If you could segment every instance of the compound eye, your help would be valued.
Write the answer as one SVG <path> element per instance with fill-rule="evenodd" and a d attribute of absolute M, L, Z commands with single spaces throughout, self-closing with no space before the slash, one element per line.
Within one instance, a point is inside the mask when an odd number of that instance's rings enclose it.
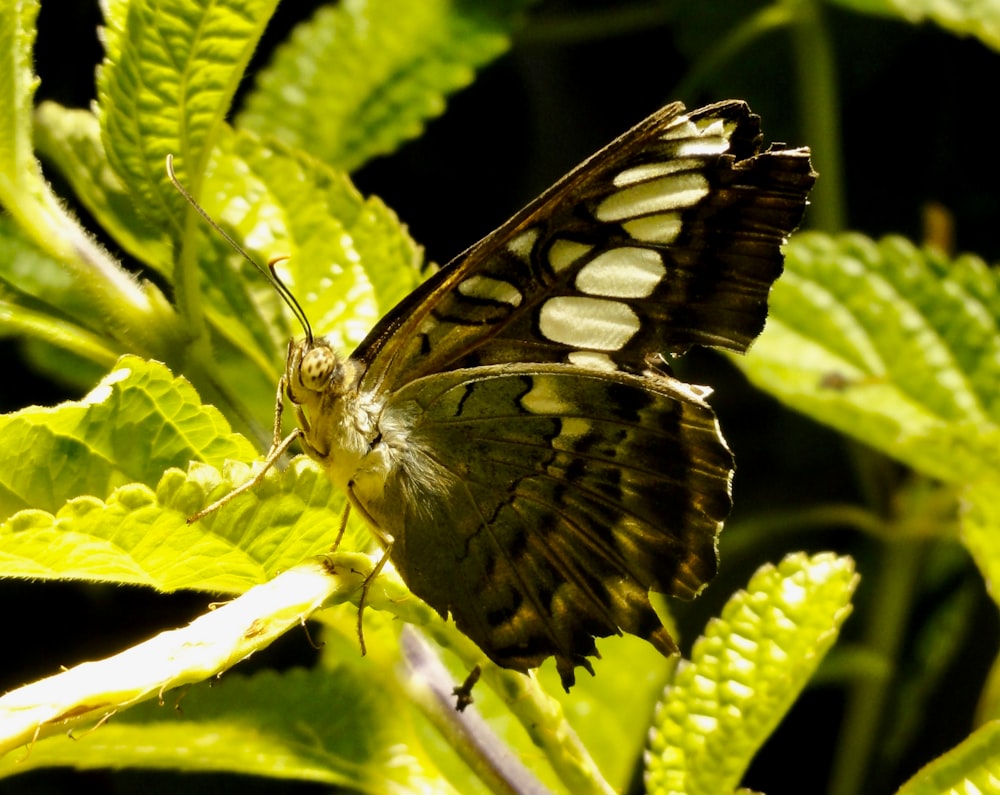
<path fill-rule="evenodd" d="M 300 382 L 308 389 L 312 391 L 322 391 L 328 383 L 337 365 L 337 358 L 331 349 L 323 347 L 315 347 L 304 354 L 300 362 L 299 375 Z"/>

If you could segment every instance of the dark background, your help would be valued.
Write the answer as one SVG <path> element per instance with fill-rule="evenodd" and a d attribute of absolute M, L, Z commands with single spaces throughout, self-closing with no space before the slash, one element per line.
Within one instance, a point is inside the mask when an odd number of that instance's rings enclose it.
<path fill-rule="evenodd" d="M 403 219 L 434 261 L 445 262 L 496 226 L 576 163 L 668 100 L 681 99 L 691 106 L 732 97 L 743 97 L 763 116 L 766 139 L 803 144 L 795 65 L 787 34 L 779 30 L 754 43 L 691 96 L 676 96 L 674 89 L 700 54 L 756 3 L 668 4 L 659 22 L 612 35 L 581 34 L 565 24 L 595 13 L 614 15 L 612 2 L 542 2 L 508 54 L 483 71 L 475 85 L 451 99 L 446 115 L 429 123 L 426 135 L 354 175 L 363 192 L 379 194 Z M 972 39 L 960 39 L 929 25 L 918 26 L 826 8 L 824 18 L 836 47 L 849 228 L 873 236 L 896 232 L 920 241 L 922 209 L 928 201 L 940 203 L 954 214 L 957 247 L 996 260 L 999 168 L 991 106 L 1000 73 L 1000 58 Z M 714 354 L 694 352 L 683 367 L 691 381 L 715 385 L 714 404 L 739 462 L 734 516 L 726 532 L 733 535 L 763 515 L 827 501 L 876 502 L 890 495 L 907 474 L 752 391 L 736 371 Z M 205 610 L 205 595 L 158 595 L 143 590 L 65 584 L 0 582 L 0 600 L 6 620 L 0 692 L 54 672 L 53 668 L 111 654 L 162 629 L 181 625 Z M 870 793 L 892 792 L 922 764 L 954 745 L 968 733 L 975 701 L 997 646 L 997 616 L 969 564 L 922 597 L 928 604 L 972 583 L 977 593 L 968 631 L 910 752 L 885 767 Z M 842 690 L 833 682 L 811 687 L 755 762 L 744 784 L 772 795 L 824 791 L 842 708 Z M 86 108 L 94 96 L 94 67 L 100 59 L 97 2 L 43 0 L 37 41 L 38 98 Z M 254 793 L 319 791 L 319 787 L 236 777 L 54 771 L 15 778 L 2 784 L 11 793 L 88 791 L 113 793 L 195 791 Z M 833 550 L 855 554 L 861 573 L 878 554 L 869 541 L 842 527 L 789 536 L 779 534 L 727 559 L 724 545 L 722 575 L 700 601 L 677 610 L 686 638 L 691 638 L 733 589 L 741 586 L 757 566 L 794 549 Z M 6 385 L 0 390 L 2 410 L 78 397 L 38 377 L 20 362 L 16 340 L 0 343 Z M 292 633 L 250 664 L 279 667 L 307 662 L 313 652 L 302 634 Z M 274 21 L 249 74 L 265 62 L 267 52 L 319 3 L 286 3 Z M 863 584 L 857 599 L 860 614 L 868 598 Z M 802 773 L 788 776 L 790 759 Z M 695 6 L 711 6 L 699 18 Z M 881 489 L 871 490 L 872 471 Z"/>

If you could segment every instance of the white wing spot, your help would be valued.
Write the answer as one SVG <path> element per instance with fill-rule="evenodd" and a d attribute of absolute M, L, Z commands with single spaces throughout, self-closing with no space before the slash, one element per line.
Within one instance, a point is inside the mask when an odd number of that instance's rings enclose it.
<path fill-rule="evenodd" d="M 640 319 L 628 305 L 621 302 L 580 296 L 559 296 L 548 300 L 542 307 L 539 316 L 539 326 L 542 333 L 549 340 L 579 348 L 610 351 L 621 349 L 638 331 L 641 325 Z"/>
<path fill-rule="evenodd" d="M 608 354 L 591 351 L 573 351 L 568 354 L 567 359 L 572 364 L 586 369 L 607 372 L 617 371 L 618 367 Z"/>
<path fill-rule="evenodd" d="M 635 218 L 647 214 L 688 208 L 694 205 L 709 193 L 709 185 L 707 179 L 699 173 L 687 172 L 683 174 L 663 177 L 618 190 L 607 197 L 598 206 L 595 214 L 599 221 L 612 222 Z"/>
<path fill-rule="evenodd" d="M 729 149 L 729 140 L 726 138 L 706 137 L 679 142 L 675 150 L 676 154 L 680 157 L 720 155 L 726 153 Z"/>
<path fill-rule="evenodd" d="M 724 154 L 730 147 L 730 139 L 735 129 L 734 123 L 727 123 L 721 119 L 710 119 L 700 121 L 696 126 L 697 131 L 690 141 L 681 141 L 675 151 L 677 156 L 700 156 Z"/>
<path fill-rule="evenodd" d="M 563 417 L 559 435 L 553 442 L 553 446 L 558 446 L 558 441 L 567 440 L 577 440 L 582 438 L 589 434 L 593 431 L 592 423 L 587 419 L 583 417 Z M 559 449 L 572 449 L 563 446 Z"/>
<path fill-rule="evenodd" d="M 673 120 L 664 130 L 662 134 L 659 136 L 661 140 L 674 140 L 694 137 L 698 135 L 698 129 L 690 120 L 686 115 L 680 115 Z"/>
<path fill-rule="evenodd" d="M 507 244 L 508 250 L 519 257 L 523 260 L 529 260 L 531 253 L 539 234 L 539 230 L 533 227 L 526 230 L 510 240 Z"/>
<path fill-rule="evenodd" d="M 660 213 L 653 215 L 645 216 L 624 222 L 621 227 L 633 238 L 643 242 L 663 244 L 670 244 L 674 242 L 681 231 L 682 225 L 679 213 Z"/>
<path fill-rule="evenodd" d="M 554 273 L 558 273 L 569 267 L 580 258 L 586 255 L 592 250 L 593 246 L 588 245 L 565 239 L 558 239 L 551 244 L 548 254 L 549 264 Z"/>
<path fill-rule="evenodd" d="M 495 278 L 479 275 L 474 275 L 460 283 L 457 288 L 459 293 L 470 298 L 493 301 L 507 304 L 514 307 L 519 306 L 523 298 L 521 292 L 511 283 Z"/>
<path fill-rule="evenodd" d="M 581 292 L 591 295 L 613 298 L 645 298 L 651 295 L 666 274 L 661 256 L 655 250 L 636 247 L 616 247 L 603 252 L 585 265 L 576 276 L 575 285 Z"/>
<path fill-rule="evenodd" d="M 532 414 L 543 416 L 555 416 L 567 414 L 572 412 L 573 404 L 565 400 L 559 393 L 555 380 L 536 375 L 532 382 L 532 387 L 520 400 L 521 406 Z"/>
<path fill-rule="evenodd" d="M 733 124 L 728 124 L 719 119 L 710 119 L 695 123 L 691 122 L 688 117 L 680 116 L 658 137 L 665 142 L 676 142 L 673 152 L 677 157 L 694 156 L 710 156 L 726 153 L 729 149 L 729 143 L 732 133 L 735 128 Z"/>
<path fill-rule="evenodd" d="M 649 180 L 654 178 L 673 174 L 684 171 L 692 171 L 696 169 L 702 164 L 701 160 L 693 158 L 673 158 L 668 160 L 644 164 L 623 170 L 616 175 L 613 180 L 613 186 L 622 187 Z"/>

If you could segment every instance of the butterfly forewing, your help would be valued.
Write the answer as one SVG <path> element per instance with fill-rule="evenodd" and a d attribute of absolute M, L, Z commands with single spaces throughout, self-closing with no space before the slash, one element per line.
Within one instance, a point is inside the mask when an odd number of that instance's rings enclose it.
<path fill-rule="evenodd" d="M 366 387 L 388 389 L 431 372 L 505 362 L 571 362 L 594 367 L 642 372 L 648 353 L 680 353 L 696 343 L 743 351 L 763 327 L 768 291 L 783 267 L 779 247 L 801 218 L 805 193 L 813 178 L 806 149 L 789 149 L 760 153 L 759 121 L 742 102 L 727 102 L 686 114 L 678 103 L 662 109 L 582 164 L 510 221 L 439 272 L 380 323 L 355 354 L 367 363 Z"/>
<path fill-rule="evenodd" d="M 705 398 L 710 391 L 674 380 L 663 358 L 699 343 L 743 352 L 764 326 L 768 290 L 782 269 L 781 245 L 800 220 L 813 179 L 806 149 L 775 148 L 760 153 L 759 121 L 742 102 L 725 102 L 686 114 L 681 105 L 666 106 L 581 165 L 511 220 L 429 279 L 386 316 L 346 362 L 307 341 L 291 349 L 285 382 L 302 424 L 305 446 L 369 521 L 411 590 L 466 632 L 494 662 L 523 672 L 554 656 L 565 687 L 596 652 L 594 638 L 625 631 L 645 638 L 666 654 L 676 648 L 648 602 L 649 589 L 689 598 L 716 572 L 716 538 L 730 507 L 731 457 Z M 323 367 L 304 366 L 316 354 Z"/>

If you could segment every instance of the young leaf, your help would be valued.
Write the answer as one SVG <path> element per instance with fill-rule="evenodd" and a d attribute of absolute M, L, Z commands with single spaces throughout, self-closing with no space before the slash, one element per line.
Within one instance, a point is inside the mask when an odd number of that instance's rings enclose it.
<path fill-rule="evenodd" d="M 927 765 L 897 791 L 897 795 L 949 795 L 953 793 L 984 793 L 995 792 L 1000 775 L 1000 721 L 993 721 L 980 727 L 959 745 Z"/>
<path fill-rule="evenodd" d="M 92 111 L 65 108 L 53 102 L 42 102 L 35 112 L 36 147 L 42 155 L 53 162 L 72 187 L 76 197 L 123 250 L 163 276 L 170 277 L 172 269 L 172 250 L 165 229 L 148 223 L 125 186 L 109 167 L 101 138 L 98 120 Z"/>
<path fill-rule="evenodd" d="M 690 663 L 681 662 L 659 706 L 650 735 L 646 775 L 647 790 L 654 794 L 705 795 L 735 791 L 749 762 L 791 706 L 834 641 L 850 610 L 850 599 L 858 581 L 852 560 L 827 553 L 810 557 L 800 553 L 786 557 L 777 567 L 765 566 L 755 574 L 747 588 L 730 599 L 719 618 L 711 620 L 703 637 L 695 643 Z"/>
<path fill-rule="evenodd" d="M 165 322 L 155 289 L 142 288 L 107 255 L 67 212 L 44 179 L 32 149 L 31 106 L 38 81 L 31 68 L 38 2 L 0 3 L 0 51 L 7 60 L 0 72 L 0 96 L 7 108 L 0 126 L 0 204 L 16 221 L 24 235 L 73 278 L 78 303 L 86 303 L 87 311 L 83 316 L 100 317 L 113 335 L 128 329 L 139 343 L 149 345 L 156 340 L 145 333 Z"/>
<path fill-rule="evenodd" d="M 205 209 L 235 236 L 259 264 L 278 256 L 288 257 L 278 266 L 305 311 L 315 332 L 325 336 L 345 355 L 356 346 L 383 312 L 420 282 L 421 251 L 392 212 L 377 198 L 364 199 L 347 177 L 307 155 L 264 143 L 255 134 L 221 134 L 206 174 Z M 271 284 L 212 230 L 204 224 L 197 229 L 195 250 L 198 256 L 205 313 L 216 339 L 214 378 L 241 399 L 249 416 L 268 417 L 289 337 L 299 333 Z"/>
<path fill-rule="evenodd" d="M 426 121 L 444 111 L 444 96 L 471 83 L 475 70 L 507 50 L 512 23 L 523 2 L 467 3 L 451 0 L 428 0 L 418 3 L 399 3 L 392 0 L 349 0 L 337 6 L 322 7 L 310 21 L 301 25 L 277 54 L 269 68 L 258 76 L 257 84 L 237 122 L 237 126 L 272 136 L 346 171 L 353 171 L 375 156 L 393 151 L 401 142 L 419 135 Z"/>
<path fill-rule="evenodd" d="M 20 3 L 5 3 L 0 6 L 0 51 L 4 59 L 4 66 L 0 71 L 0 100 L 5 108 L 4 121 L 0 126 L 0 203 L 9 208 L 20 208 L 22 203 L 34 205 L 39 194 L 44 191 L 40 169 L 32 153 L 31 126 L 31 111 L 35 88 L 38 82 L 32 70 L 32 50 L 35 38 L 35 23 L 39 8 L 38 0 Z M 24 206 L 21 211 L 28 216 L 31 212 Z"/>
<path fill-rule="evenodd" d="M 261 262 L 278 254 L 289 257 L 280 266 L 317 334 L 332 335 L 331 341 L 344 353 L 354 348 L 386 309 L 415 287 L 420 278 L 421 251 L 392 212 L 378 198 L 364 198 L 346 175 L 305 154 L 267 144 L 248 132 L 223 137 L 209 169 L 206 208 L 210 214 L 227 224 Z M 205 281 L 210 305 L 246 322 L 246 314 L 238 307 L 226 308 L 223 303 L 242 293 L 255 305 L 271 339 L 259 344 L 264 350 L 273 349 L 271 360 L 283 358 L 288 335 L 301 331 L 280 320 L 282 307 L 271 285 L 245 265 L 231 268 L 228 278 L 217 263 L 225 259 L 224 245 L 211 230 L 207 230 L 198 250 L 217 249 L 201 257 L 211 277 Z M 225 334 L 229 324 L 217 323 L 220 333 Z"/>
<path fill-rule="evenodd" d="M 163 164 L 168 152 L 178 157 L 178 169 L 188 175 L 188 188 L 197 196 L 207 160 L 249 58 L 275 6 L 277 0 L 250 0 L 236 4 L 216 3 L 205 0 L 188 0 L 165 7 L 153 0 L 109 3 L 106 7 L 105 60 L 98 72 L 98 116 L 108 160 L 151 219 L 179 230 L 189 208 L 164 177 Z"/>
<path fill-rule="evenodd" d="M 69 273 L 56 261 L 26 238 L 22 229 L 14 224 L 9 216 L 0 214 L 0 336 L 20 337 L 23 341 L 22 350 L 38 369 L 49 374 L 55 381 L 79 386 L 81 390 L 88 388 L 114 364 L 120 352 L 116 343 L 87 325 L 66 318 L 86 318 L 91 306 L 81 295 Z"/>

